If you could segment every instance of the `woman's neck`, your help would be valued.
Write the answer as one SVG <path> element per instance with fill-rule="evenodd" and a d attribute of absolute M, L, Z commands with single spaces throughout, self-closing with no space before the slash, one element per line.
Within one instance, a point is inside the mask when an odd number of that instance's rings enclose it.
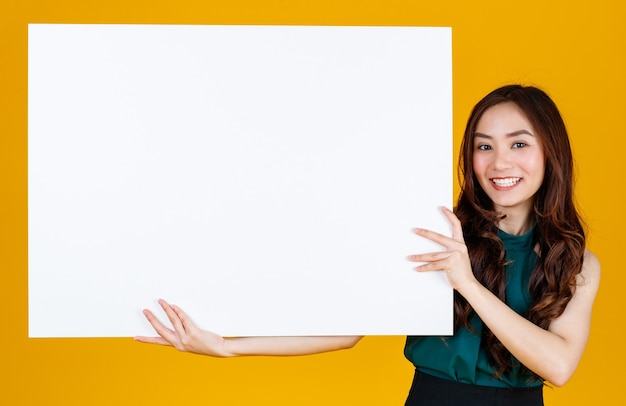
<path fill-rule="evenodd" d="M 497 227 L 508 234 L 515 235 L 523 235 L 531 230 L 535 223 L 535 218 L 534 213 L 527 211 L 523 213 L 517 213 L 506 211 L 505 213 L 504 211 L 505 217 L 497 223 Z"/>

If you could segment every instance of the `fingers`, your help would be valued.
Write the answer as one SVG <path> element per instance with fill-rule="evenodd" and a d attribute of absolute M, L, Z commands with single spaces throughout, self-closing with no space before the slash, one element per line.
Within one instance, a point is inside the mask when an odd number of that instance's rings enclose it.
<path fill-rule="evenodd" d="M 441 243 L 443 243 L 448 237 L 438 233 L 431 230 L 419 228 L 414 228 L 412 231 L 416 234 L 436 242 L 441 244 L 441 245 L 445 245 Z"/>
<path fill-rule="evenodd" d="M 145 343 L 162 345 L 167 346 L 171 346 L 172 344 L 161 337 L 152 337 L 140 336 L 136 336 L 133 338 L 137 341 Z"/>
<path fill-rule="evenodd" d="M 185 327 L 180 319 L 180 318 L 174 309 L 174 307 L 162 299 L 159 299 L 159 303 L 165 314 L 174 328 L 174 331 L 180 336 L 185 335 Z"/>
<path fill-rule="evenodd" d="M 445 248 L 440 252 L 434 252 L 409 256 L 408 260 L 412 262 L 420 262 L 414 269 L 419 272 L 438 271 L 445 271 L 448 276 L 449 282 L 454 286 L 455 280 L 458 279 L 458 275 L 465 275 L 467 269 L 471 270 L 467 253 L 467 248 L 464 241 L 461 223 L 454 212 L 444 207 L 440 207 L 442 212 L 450 224 L 453 236 L 449 237 L 431 230 L 417 228 L 413 230 L 417 235 L 430 240 L 440 245 Z"/>
<path fill-rule="evenodd" d="M 170 345 L 174 345 L 176 338 L 176 333 L 162 324 L 158 318 L 150 311 L 146 309 L 143 312 L 145 316 L 158 335 L 162 337 Z"/>
<path fill-rule="evenodd" d="M 441 252 L 437 252 L 422 254 L 417 254 L 408 256 L 408 260 L 412 262 L 428 262 L 439 261 L 445 259 L 449 256 L 448 252 L 443 251 Z"/>
<path fill-rule="evenodd" d="M 160 334 L 160 331 L 168 330 L 153 313 L 149 310 L 146 309 L 142 311 L 144 315 L 155 330 L 156 332 Z"/>
<path fill-rule="evenodd" d="M 451 266 L 451 253 L 446 251 L 442 252 L 439 252 L 415 255 L 410 255 L 408 258 L 409 261 L 414 262 L 419 262 L 422 263 L 414 268 L 417 271 L 421 272 L 439 270 L 448 270 Z"/>
<path fill-rule="evenodd" d="M 446 271 L 450 270 L 451 266 L 450 261 L 446 260 L 443 261 L 431 262 L 419 265 L 414 268 L 417 272 L 440 271 Z"/>
<path fill-rule="evenodd" d="M 147 337 L 141 336 L 135 337 L 136 340 L 141 342 L 155 344 L 173 346 L 180 350 L 181 337 L 185 334 L 185 329 L 179 316 L 174 307 L 170 305 L 165 301 L 161 299 L 158 302 L 166 314 L 170 322 L 174 328 L 174 330 L 167 327 L 149 310 L 144 310 L 143 313 L 151 325 L 159 336 L 160 337 Z M 177 310 L 184 315 L 180 309 Z"/>
<path fill-rule="evenodd" d="M 441 210 L 451 225 L 452 231 L 452 236 L 450 237 L 441 234 L 430 230 L 418 228 L 412 229 L 415 233 L 434 242 L 447 248 L 451 248 L 457 245 L 452 243 L 454 242 L 464 244 L 463 232 L 461 224 L 459 220 L 453 212 L 445 207 L 441 207 Z"/>
<path fill-rule="evenodd" d="M 441 209 L 442 212 L 450 223 L 452 227 L 452 239 L 453 239 L 459 242 L 464 242 L 461 222 L 458 218 L 454 213 L 454 212 L 445 207 L 442 206 Z"/>
<path fill-rule="evenodd" d="M 188 333 L 195 329 L 196 327 L 189 317 L 182 309 L 175 305 L 171 305 L 171 307 L 174 311 L 184 331 Z"/>

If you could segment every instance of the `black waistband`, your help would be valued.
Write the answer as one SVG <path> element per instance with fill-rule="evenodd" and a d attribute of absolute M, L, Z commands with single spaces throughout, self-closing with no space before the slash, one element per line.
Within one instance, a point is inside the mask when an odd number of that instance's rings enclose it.
<path fill-rule="evenodd" d="M 485 405 L 496 406 L 512 406 L 516 405 L 531 406 L 543 406 L 543 397 L 542 386 L 523 388 L 506 388 L 469 384 L 436 377 L 416 370 L 416 372 L 406 405 L 407 406 L 427 406 L 446 405 L 481 406 Z"/>

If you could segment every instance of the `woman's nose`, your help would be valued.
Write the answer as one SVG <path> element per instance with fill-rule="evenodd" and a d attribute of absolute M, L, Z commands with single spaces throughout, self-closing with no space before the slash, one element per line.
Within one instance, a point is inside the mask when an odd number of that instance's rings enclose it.
<path fill-rule="evenodd" d="M 494 156 L 494 160 L 493 165 L 495 169 L 506 169 L 512 167 L 512 162 L 510 158 L 510 155 L 508 150 L 497 150 Z"/>

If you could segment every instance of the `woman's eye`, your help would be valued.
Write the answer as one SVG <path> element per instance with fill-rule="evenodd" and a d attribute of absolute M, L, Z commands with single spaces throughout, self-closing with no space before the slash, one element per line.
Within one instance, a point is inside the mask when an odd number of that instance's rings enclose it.
<path fill-rule="evenodd" d="M 484 144 L 482 145 L 478 145 L 477 149 L 483 151 L 489 150 L 492 148 L 488 145 L 484 145 Z"/>
<path fill-rule="evenodd" d="M 517 142 L 513 144 L 513 148 L 522 148 L 526 146 L 527 145 L 523 142 Z"/>

